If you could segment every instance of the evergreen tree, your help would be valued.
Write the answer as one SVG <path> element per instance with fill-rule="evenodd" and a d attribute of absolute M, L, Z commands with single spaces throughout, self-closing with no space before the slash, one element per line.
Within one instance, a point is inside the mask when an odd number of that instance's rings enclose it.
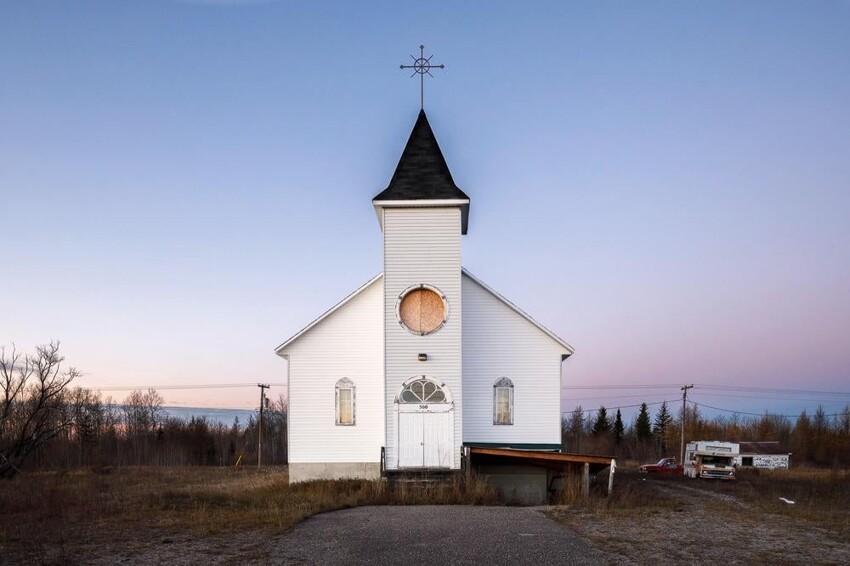
<path fill-rule="evenodd" d="M 580 454 L 582 447 L 582 438 L 584 434 L 584 412 L 580 404 L 570 414 L 568 419 L 565 424 L 566 428 L 566 434 L 569 441 L 567 449 Z"/>
<path fill-rule="evenodd" d="M 623 423 L 620 409 L 618 407 L 613 428 L 613 434 L 614 442 L 617 446 L 620 444 L 624 436 L 624 432 L 625 428 Z"/>
<path fill-rule="evenodd" d="M 668 409 L 665 401 L 661 405 L 655 416 L 653 433 L 659 438 L 659 445 L 662 455 L 666 453 L 667 446 L 666 443 L 666 432 L 673 419 Z"/>
<path fill-rule="evenodd" d="M 646 402 L 642 403 L 634 425 L 635 435 L 638 441 L 644 441 L 652 437 L 651 420 Z"/>
<path fill-rule="evenodd" d="M 829 420 L 822 405 L 818 405 L 817 409 L 812 420 L 813 438 L 809 448 L 809 456 L 812 457 L 817 464 L 822 465 L 829 462 L 829 456 L 830 448 L 829 444 L 830 429 Z"/>
<path fill-rule="evenodd" d="M 840 421 L 838 427 L 839 434 L 846 437 L 850 437 L 850 404 L 846 404 L 840 416 Z"/>
<path fill-rule="evenodd" d="M 607 411 L 604 406 L 601 406 L 599 410 L 595 421 L 592 427 L 592 434 L 597 437 L 601 436 L 611 431 L 611 423 L 607 415 Z"/>
<path fill-rule="evenodd" d="M 816 434 L 819 436 L 823 436 L 827 433 L 829 426 L 828 419 L 826 416 L 825 411 L 822 405 L 818 405 L 814 416 L 812 421 L 812 425 Z"/>
<path fill-rule="evenodd" d="M 803 464 L 807 462 L 812 451 L 811 447 L 813 434 L 810 420 L 805 409 L 803 409 L 795 424 L 791 437 L 791 450 L 794 457 L 798 464 Z"/>

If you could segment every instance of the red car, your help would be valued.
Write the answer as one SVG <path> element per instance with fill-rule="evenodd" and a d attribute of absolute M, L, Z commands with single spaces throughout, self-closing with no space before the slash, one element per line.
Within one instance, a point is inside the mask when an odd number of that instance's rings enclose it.
<path fill-rule="evenodd" d="M 676 458 L 663 458 L 655 464 L 647 464 L 640 466 L 640 472 L 649 474 L 653 473 L 666 474 L 683 474 L 683 466 L 678 464 Z"/>

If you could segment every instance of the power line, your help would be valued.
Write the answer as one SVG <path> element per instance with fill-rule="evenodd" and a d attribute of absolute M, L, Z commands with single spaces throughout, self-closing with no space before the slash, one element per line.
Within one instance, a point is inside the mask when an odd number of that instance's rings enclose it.
<path fill-rule="evenodd" d="M 822 399 L 800 398 L 796 398 L 790 399 L 786 397 L 773 397 L 761 395 L 741 395 L 717 393 L 705 392 L 701 392 L 701 396 L 714 397 L 719 397 L 743 399 L 771 400 L 784 401 L 793 401 L 798 402 L 803 401 L 807 402 L 828 403 L 845 403 L 848 401 L 841 399 Z"/>
<path fill-rule="evenodd" d="M 703 384 L 695 383 L 695 389 L 750 393 L 795 394 L 850 396 L 850 392 L 846 391 L 809 390 L 771 387 L 746 386 L 713 384 Z M 617 385 L 566 385 L 561 387 L 562 390 L 621 390 L 644 389 L 681 389 L 681 384 L 632 384 Z"/>
<path fill-rule="evenodd" d="M 233 407 L 235 406 L 225 407 L 201 406 L 173 404 L 170 403 L 162 405 L 162 409 L 168 412 L 183 410 L 192 410 L 196 409 L 201 412 L 206 411 L 225 412 L 242 411 L 255 413 L 259 411 L 252 403 L 251 406 Z M 124 403 L 116 402 L 109 405 L 113 407 L 123 407 Z"/>
<path fill-rule="evenodd" d="M 697 402 L 690 400 L 689 402 L 695 406 L 697 406 L 715 410 L 725 412 L 743 415 L 760 417 L 765 416 L 790 418 L 798 418 L 800 415 L 785 415 L 767 412 L 761 413 L 754 413 L 716 407 Z M 834 413 L 825 415 L 825 417 L 833 417 L 840 416 L 844 413 Z"/>
<path fill-rule="evenodd" d="M 564 400 L 571 401 L 603 400 L 610 399 L 642 398 L 645 395 L 641 394 L 633 394 L 631 395 L 615 395 L 609 396 L 587 397 L 571 397 Z"/>
<path fill-rule="evenodd" d="M 698 389 L 746 392 L 757 393 L 763 392 L 777 394 L 803 394 L 826 395 L 831 395 L 850 396 L 850 392 L 815 390 L 789 389 L 785 388 L 769 388 L 753 386 L 720 385 L 714 384 L 695 384 Z"/>
<path fill-rule="evenodd" d="M 800 394 L 838 396 L 850 396 L 850 392 L 775 388 L 767 388 L 752 386 L 719 385 L 711 384 L 695 384 L 695 389 L 707 391 L 721 391 L 747 393 L 765 393 L 781 395 L 785 394 L 792 395 Z M 256 383 L 238 383 L 177 384 L 111 386 L 99 387 L 90 385 L 90 388 L 102 391 L 124 391 L 149 389 L 164 390 L 178 390 L 256 387 Z M 622 385 L 606 385 L 562 386 L 560 390 L 598 390 L 605 391 L 616 390 L 681 389 L 681 384 L 624 384 Z M 638 395 L 607 396 L 606 398 L 617 398 L 634 397 Z M 801 400 L 830 402 L 825 399 L 795 399 Z M 271 383 L 272 386 L 285 387 L 286 383 Z M 717 393 L 711 395 L 722 396 Z M 601 396 L 594 399 L 602 399 Z M 724 395 L 730 397 L 735 395 Z M 762 396 L 756 398 L 766 398 Z"/>
<path fill-rule="evenodd" d="M 681 384 L 649 384 L 645 385 L 639 384 L 629 384 L 627 385 L 606 385 L 584 386 L 562 386 L 561 389 L 564 390 L 572 389 L 577 390 L 600 390 L 623 389 L 661 389 L 668 388 L 679 389 Z"/>
<path fill-rule="evenodd" d="M 230 384 L 189 384 L 177 385 L 173 384 L 167 385 L 143 385 L 127 386 L 89 387 L 92 389 L 102 391 L 125 391 L 153 389 L 158 390 L 182 390 L 205 389 L 243 388 L 252 387 L 257 387 L 256 383 L 232 383 Z M 277 386 L 284 387 L 287 385 L 280 383 L 271 383 L 270 386 Z"/>
<path fill-rule="evenodd" d="M 642 404 L 625 405 L 609 407 L 606 407 L 606 411 L 613 409 L 621 409 L 639 407 L 644 403 L 640 403 Z M 680 399 L 673 399 L 671 400 L 667 400 L 652 402 L 646 402 L 645 404 L 648 406 L 659 405 L 663 403 L 670 403 L 678 401 Z M 581 413 L 588 413 L 597 411 L 599 409 L 582 409 Z M 575 409 L 571 411 L 562 411 L 562 414 L 569 414 L 573 413 Z"/>

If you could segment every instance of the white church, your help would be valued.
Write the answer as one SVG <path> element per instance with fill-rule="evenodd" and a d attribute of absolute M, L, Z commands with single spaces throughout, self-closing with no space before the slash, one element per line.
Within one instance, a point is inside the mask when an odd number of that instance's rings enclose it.
<path fill-rule="evenodd" d="M 391 181 L 372 201 L 383 236 L 384 270 L 275 349 L 288 363 L 288 433 L 290 482 L 343 478 L 376 478 L 386 471 L 460 470 L 465 446 L 531 450 L 559 450 L 561 446 L 561 364 L 574 352 L 572 347 L 461 266 L 462 235 L 467 234 L 470 198 L 455 184 L 424 111 L 420 112 Z"/>

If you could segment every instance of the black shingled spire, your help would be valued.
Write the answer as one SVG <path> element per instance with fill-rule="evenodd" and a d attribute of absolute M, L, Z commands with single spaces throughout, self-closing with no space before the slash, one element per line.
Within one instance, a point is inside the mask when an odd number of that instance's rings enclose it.
<path fill-rule="evenodd" d="M 424 111 L 421 110 L 388 187 L 376 196 L 372 201 L 427 200 L 469 200 L 468 196 L 456 186 Z M 468 203 L 462 206 L 463 224 L 463 233 L 466 233 L 468 214 Z"/>

